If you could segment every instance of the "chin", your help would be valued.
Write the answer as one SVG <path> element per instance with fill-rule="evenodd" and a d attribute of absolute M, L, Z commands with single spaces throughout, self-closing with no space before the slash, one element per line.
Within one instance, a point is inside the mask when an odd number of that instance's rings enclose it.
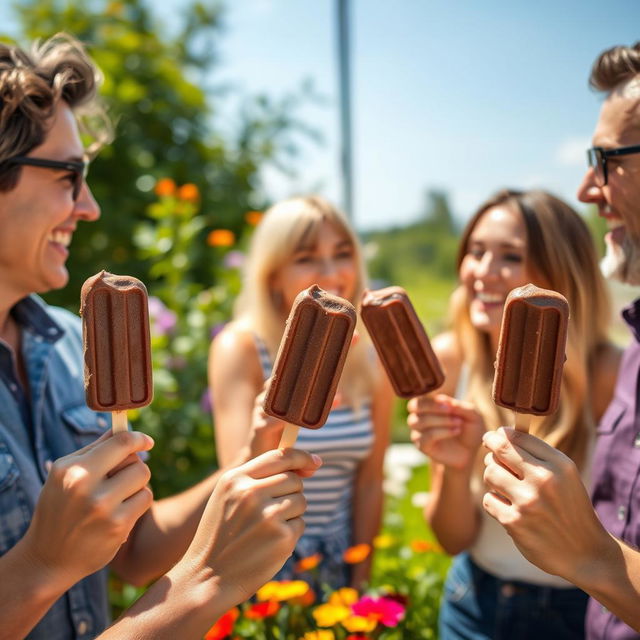
<path fill-rule="evenodd" d="M 606 253 L 600 263 L 601 271 L 606 278 L 615 280 L 622 283 L 636 286 L 640 285 L 640 248 L 633 243 L 627 235 L 622 245 L 606 245 Z"/>

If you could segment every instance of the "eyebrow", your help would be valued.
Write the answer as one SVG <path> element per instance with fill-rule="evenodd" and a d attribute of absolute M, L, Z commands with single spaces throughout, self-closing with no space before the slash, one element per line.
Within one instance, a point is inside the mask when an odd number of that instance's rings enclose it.
<path fill-rule="evenodd" d="M 513 242 L 503 242 L 499 243 L 499 248 L 506 248 L 525 249 L 525 243 L 523 242 L 520 243 L 511 241 Z M 487 242 L 483 240 L 477 240 L 471 239 L 469 242 L 469 246 L 476 245 L 483 245 L 483 246 L 487 244 Z"/>

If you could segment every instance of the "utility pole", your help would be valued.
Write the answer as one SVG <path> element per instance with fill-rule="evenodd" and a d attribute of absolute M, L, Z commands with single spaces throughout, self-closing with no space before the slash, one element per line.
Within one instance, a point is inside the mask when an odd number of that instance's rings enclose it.
<path fill-rule="evenodd" d="M 342 206 L 349 220 L 353 222 L 353 172 L 352 149 L 351 116 L 350 39 L 349 7 L 349 0 L 337 0 L 338 56 L 340 115 L 341 142 L 340 147 L 340 163 L 342 183 Z"/>

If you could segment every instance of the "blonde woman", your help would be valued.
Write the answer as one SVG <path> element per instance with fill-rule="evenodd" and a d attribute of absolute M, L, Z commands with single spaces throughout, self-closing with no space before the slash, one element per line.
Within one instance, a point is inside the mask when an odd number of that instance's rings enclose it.
<path fill-rule="evenodd" d="M 244 274 L 243 288 L 236 304 L 233 321 L 213 340 L 210 353 L 209 370 L 218 457 L 222 466 L 242 457 L 257 430 L 267 433 L 264 448 L 276 447 L 283 424 L 258 414 L 253 420 L 256 399 L 268 378 L 292 303 L 299 292 L 315 284 L 358 305 L 366 279 L 359 242 L 342 214 L 320 197 L 300 197 L 281 202 L 268 210 L 254 233 Z M 380 526 L 382 509 L 382 473 L 384 453 L 388 444 L 392 392 L 360 325 L 359 339 L 351 346 L 332 411 L 326 424 L 319 430 L 301 429 L 296 447 L 318 454 L 324 461 L 314 481 L 305 480 L 305 496 L 309 505 L 305 516 L 306 530 L 292 557 L 277 578 L 299 577 L 294 569 L 298 560 L 318 554 L 322 555 L 318 584 L 360 587 L 369 577 L 370 559 L 354 567 L 351 575 L 342 557 L 344 550 L 354 544 L 371 543 Z"/>
<path fill-rule="evenodd" d="M 491 390 L 504 301 L 510 290 L 529 282 L 561 292 L 569 300 L 571 315 L 560 407 L 555 415 L 532 420 L 531 432 L 570 456 L 580 468 L 586 484 L 596 425 L 612 397 L 620 353 L 608 340 L 609 300 L 605 283 L 599 271 L 593 243 L 585 223 L 566 203 L 543 191 L 501 191 L 481 206 L 463 231 L 458 259 L 460 285 L 451 298 L 452 329 L 434 338 L 434 347 L 446 372 L 446 382 L 438 394 L 412 399 L 409 404 L 412 441 L 432 459 L 432 485 L 425 515 L 444 549 L 457 555 L 447 579 L 440 616 L 440 637 L 444 640 L 467 638 L 542 638 L 546 640 L 583 638 L 587 595 L 560 578 L 544 573 L 524 559 L 502 527 L 482 510 L 482 433 L 514 421 L 511 413 L 493 404 Z"/>

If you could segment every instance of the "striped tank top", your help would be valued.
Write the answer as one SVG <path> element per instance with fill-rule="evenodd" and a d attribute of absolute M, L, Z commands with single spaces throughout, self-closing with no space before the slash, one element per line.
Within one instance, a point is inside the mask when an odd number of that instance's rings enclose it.
<path fill-rule="evenodd" d="M 336 535 L 351 538 L 352 497 L 355 477 L 359 463 L 367 457 L 372 449 L 374 437 L 370 402 L 365 402 L 356 412 L 352 407 L 343 405 L 335 407 L 330 411 L 327 421 L 320 429 L 311 429 L 301 428 L 295 447 L 317 454 L 323 459 L 323 465 L 312 477 L 304 479 L 304 494 L 308 504 L 304 517 L 306 527 L 304 537 L 330 537 Z M 256 336 L 256 341 L 261 367 L 266 380 L 271 374 L 272 363 L 265 344 Z"/>

